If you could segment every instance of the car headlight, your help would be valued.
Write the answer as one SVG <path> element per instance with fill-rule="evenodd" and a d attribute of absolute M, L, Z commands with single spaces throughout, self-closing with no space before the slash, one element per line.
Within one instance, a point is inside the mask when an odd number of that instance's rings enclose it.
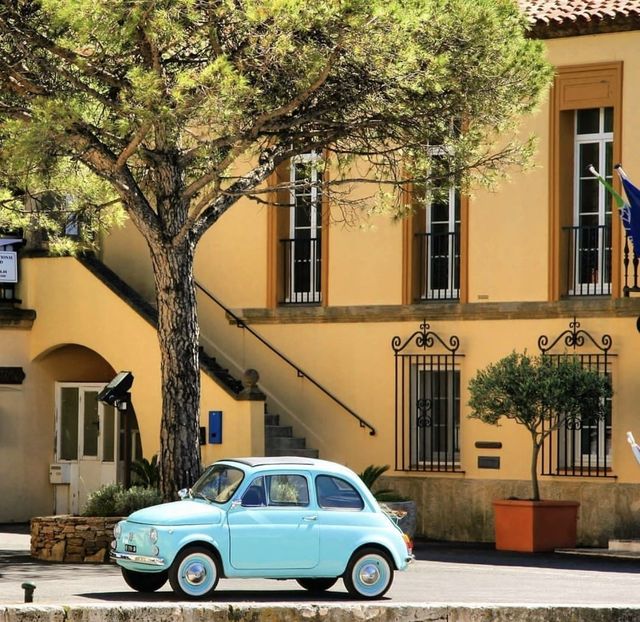
<path fill-rule="evenodd" d="M 118 522 L 115 526 L 113 530 L 113 534 L 116 539 L 118 539 L 120 536 L 122 532 L 121 522 Z"/>
<path fill-rule="evenodd" d="M 155 528 L 151 528 L 149 532 L 149 535 L 151 542 L 156 543 L 158 540 L 158 533 L 156 529 Z"/>

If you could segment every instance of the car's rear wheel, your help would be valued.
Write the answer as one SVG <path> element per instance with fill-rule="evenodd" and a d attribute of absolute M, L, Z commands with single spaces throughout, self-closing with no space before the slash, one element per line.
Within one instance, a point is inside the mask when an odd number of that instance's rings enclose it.
<path fill-rule="evenodd" d="M 386 553 L 378 549 L 368 547 L 356 551 L 350 560 L 343 578 L 347 591 L 354 597 L 366 599 L 379 599 L 388 591 L 393 581 L 394 571 L 393 565 Z"/>
<path fill-rule="evenodd" d="M 318 593 L 323 592 L 329 589 L 337 582 L 337 578 L 301 578 L 296 580 L 299 585 L 308 591 Z"/>
<path fill-rule="evenodd" d="M 131 570 L 121 567 L 122 576 L 129 587 L 139 592 L 147 593 L 154 592 L 161 588 L 167 581 L 168 575 L 168 571 L 154 572 L 140 572 Z"/>
<path fill-rule="evenodd" d="M 201 599 L 206 598 L 212 594 L 218 582 L 220 574 L 218 559 L 211 551 L 203 547 L 188 547 L 181 551 L 177 556 L 169 571 L 169 580 L 172 588 L 177 595 L 192 599 Z"/>

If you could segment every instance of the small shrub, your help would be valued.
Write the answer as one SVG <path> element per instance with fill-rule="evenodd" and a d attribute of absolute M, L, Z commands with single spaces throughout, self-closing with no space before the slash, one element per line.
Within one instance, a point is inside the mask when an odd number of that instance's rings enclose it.
<path fill-rule="evenodd" d="M 82 516 L 119 516 L 115 511 L 116 504 L 115 501 L 117 494 L 123 492 L 123 487 L 119 484 L 107 484 L 90 494 L 86 503 L 82 511 Z"/>
<path fill-rule="evenodd" d="M 130 488 L 122 491 L 116 494 L 115 501 L 115 508 L 117 515 L 126 516 L 137 510 L 161 503 L 161 496 L 159 491 L 155 488 L 150 488 L 139 486 L 133 486 Z"/>
<path fill-rule="evenodd" d="M 160 473 L 159 472 L 158 456 L 155 454 L 150 461 L 145 458 L 138 459 L 131 464 L 131 472 L 133 483 L 148 488 L 159 488 Z"/>
<path fill-rule="evenodd" d="M 378 480 L 384 473 L 390 469 L 390 465 L 368 465 L 366 469 L 359 474 L 359 476 L 363 482 L 372 493 L 377 501 L 382 502 L 398 502 L 407 501 L 408 498 L 391 489 L 373 489 Z"/>
<path fill-rule="evenodd" d="M 91 493 L 82 512 L 82 516 L 126 516 L 135 511 L 161 502 L 161 497 L 158 489 L 135 486 L 125 490 L 120 484 L 109 484 L 103 486 L 98 490 Z"/>

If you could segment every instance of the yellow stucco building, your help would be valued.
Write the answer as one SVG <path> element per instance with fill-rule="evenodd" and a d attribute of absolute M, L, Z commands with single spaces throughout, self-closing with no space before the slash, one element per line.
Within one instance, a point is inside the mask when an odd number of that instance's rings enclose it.
<path fill-rule="evenodd" d="M 549 97 L 534 116 L 523 120 L 522 135 L 535 134 L 539 142 L 534 169 L 515 173 L 496 190 L 461 198 L 454 188 L 438 202 L 423 202 L 411 217 L 399 223 L 377 214 L 364 227 L 345 228 L 332 222 L 330 207 L 315 196 L 292 195 L 292 210 L 239 203 L 201 241 L 195 263 L 203 353 L 201 425 L 203 462 L 238 454 L 307 454 L 341 462 L 359 471 L 369 464 L 391 464 L 391 484 L 419 503 L 418 534 L 437 539 L 489 541 L 493 539 L 491 500 L 528 494 L 529 441 L 526 431 L 509 422 L 496 428 L 468 418 L 468 382 L 477 370 L 514 351 L 561 353 L 569 349 L 611 377 L 614 392 L 609 418 L 557 431 L 545 445 L 539 466 L 542 497 L 580 500 L 579 541 L 588 545 L 605 544 L 608 538 L 637 536 L 640 522 L 640 467 L 627 446 L 626 431 L 640 432 L 640 348 L 637 262 L 609 196 L 585 170 L 588 163 L 611 176 L 614 162 L 622 162 L 632 179 L 640 180 L 640 123 L 636 103 L 640 98 L 640 15 L 635 3 L 591 2 L 588 10 L 558 9 L 555 2 L 520 0 L 557 71 Z M 88 492 L 124 476 L 124 450 L 149 458 L 158 451 L 160 422 L 159 352 L 153 324 L 153 288 L 146 248 L 131 224 L 106 236 L 98 259 L 53 258 L 20 249 L 17 283 L 3 282 L 0 322 L 0 522 L 22 521 L 38 514 L 79 512 Z M 133 373 L 132 410 L 123 413 L 94 399 L 100 388 L 122 369 Z M 7 237 L 0 243 L 8 261 L 16 243 Z M 294 176 L 305 168 L 301 159 L 282 174 Z M 259 371 L 257 388 L 247 368 Z"/>

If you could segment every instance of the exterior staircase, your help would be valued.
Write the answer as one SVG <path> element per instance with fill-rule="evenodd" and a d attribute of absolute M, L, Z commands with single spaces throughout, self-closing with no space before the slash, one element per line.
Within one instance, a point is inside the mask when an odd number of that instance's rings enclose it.
<path fill-rule="evenodd" d="M 311 458 L 318 458 L 319 454 L 318 449 L 306 448 L 306 439 L 301 437 L 294 437 L 292 427 L 280 424 L 279 415 L 265 413 L 265 456 L 297 456 Z"/>

